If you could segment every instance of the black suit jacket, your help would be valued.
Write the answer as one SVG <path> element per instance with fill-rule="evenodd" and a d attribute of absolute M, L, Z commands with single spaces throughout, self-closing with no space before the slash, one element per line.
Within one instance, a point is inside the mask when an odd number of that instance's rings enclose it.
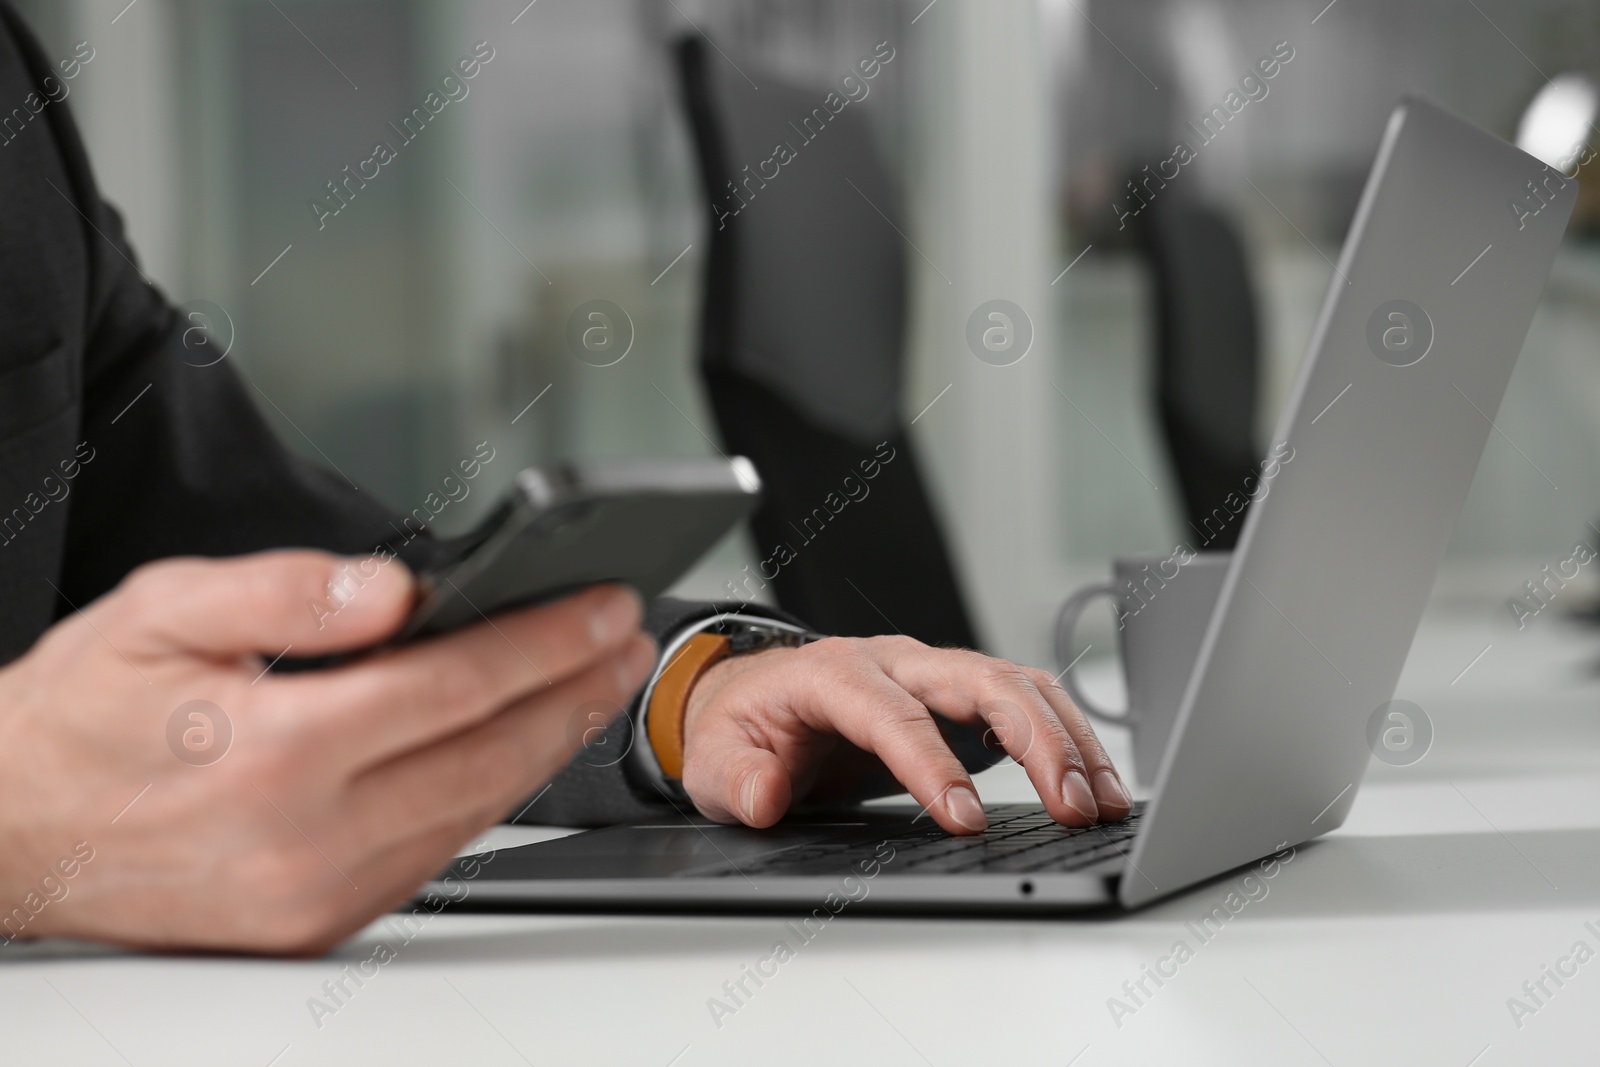
<path fill-rule="evenodd" d="M 400 536 L 396 514 L 340 477 L 292 453 L 270 432 L 230 360 L 211 365 L 182 344 L 187 322 L 141 274 L 117 213 L 98 194 L 84 149 L 65 102 L 50 102 L 46 76 L 59 76 L 11 6 L 0 2 L 0 607 L 0 664 L 22 655 L 55 620 L 104 594 L 140 563 L 173 555 L 227 556 L 294 545 L 357 554 L 387 543 L 412 565 L 425 561 L 434 543 Z M 575 760 L 519 819 L 587 826 L 656 814 L 667 801 L 646 784 L 628 779 L 625 762 L 595 768 Z M 732 606 L 659 600 L 647 612 L 646 627 L 661 640 L 686 623 Z M 962 746 L 974 766 L 987 762 L 981 746 Z M 628 744 L 628 723 L 618 720 L 613 745 Z"/>

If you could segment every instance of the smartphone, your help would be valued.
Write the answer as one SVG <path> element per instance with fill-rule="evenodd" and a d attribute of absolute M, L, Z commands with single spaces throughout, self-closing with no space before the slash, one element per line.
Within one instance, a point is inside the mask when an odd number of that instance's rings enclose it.
<path fill-rule="evenodd" d="M 521 471 L 503 501 L 471 532 L 447 543 L 439 558 L 419 574 L 420 599 L 398 637 L 405 639 L 441 633 L 482 620 L 506 609 L 552 599 L 594 583 L 614 581 L 632 585 L 646 600 L 663 593 L 757 505 L 762 481 L 748 458 L 724 459 L 583 461 Z"/>

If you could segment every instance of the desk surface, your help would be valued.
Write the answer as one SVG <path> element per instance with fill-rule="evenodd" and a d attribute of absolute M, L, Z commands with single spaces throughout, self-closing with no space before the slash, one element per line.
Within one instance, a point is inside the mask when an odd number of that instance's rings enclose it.
<path fill-rule="evenodd" d="M 0 964 L 0 1058 L 9 1063 L 269 1065 L 455 1063 L 625 1063 L 661 1067 L 719 1063 L 1044 1064 L 1441 1064 L 1453 1067 L 1593 1061 L 1600 990 L 1600 644 L 1594 633 L 1545 622 L 1519 635 L 1485 610 L 1430 612 L 1397 694 L 1421 705 L 1435 722 L 1436 744 L 1423 761 L 1403 769 L 1374 764 L 1346 826 L 1300 853 L 1228 922 L 1202 940 L 1195 927 L 1239 881 L 1228 877 L 1131 916 L 1097 920 L 991 921 L 840 920 L 830 923 L 733 1011 L 715 1018 L 707 1002 L 760 957 L 783 935 L 781 919 L 438 916 L 329 1013 L 312 1011 L 325 983 L 371 955 L 386 931 L 375 926 L 321 961 L 149 957 L 66 943 L 10 946 Z M 1006 765 L 979 780 L 987 800 L 1028 799 L 1021 771 Z M 1172 976 L 1134 996 L 1124 989 L 1158 964 Z M 1160 963 L 1183 939 L 1188 958 Z M 510 843 L 529 831 L 497 831 Z M 1558 985 L 1543 968 L 1566 970 Z"/>

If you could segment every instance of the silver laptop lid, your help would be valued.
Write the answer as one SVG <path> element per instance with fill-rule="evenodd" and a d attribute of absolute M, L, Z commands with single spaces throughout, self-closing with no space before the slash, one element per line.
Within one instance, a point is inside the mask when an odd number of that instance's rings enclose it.
<path fill-rule="evenodd" d="M 1349 811 L 1368 760 L 1366 721 L 1393 691 L 1573 207 L 1577 184 L 1506 142 L 1424 101 L 1407 97 L 1389 121 L 1274 443 L 1295 449 L 1271 488 L 1250 510 L 1155 781 L 1152 802 L 1119 887 L 1120 901 L 1133 907 L 1339 826 Z"/>

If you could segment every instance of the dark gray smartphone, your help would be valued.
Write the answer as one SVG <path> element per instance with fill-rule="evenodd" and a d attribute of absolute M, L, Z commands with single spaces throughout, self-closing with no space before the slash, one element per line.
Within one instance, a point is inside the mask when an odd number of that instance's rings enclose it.
<path fill-rule="evenodd" d="M 404 639 L 445 632 L 478 621 L 505 609 L 551 599 L 593 583 L 615 581 L 632 585 L 646 600 L 664 592 L 757 504 L 762 482 L 748 459 L 736 457 L 730 460 L 596 460 L 529 469 L 520 472 L 507 496 L 474 531 L 451 542 L 436 562 L 419 574 L 420 600 L 398 637 Z"/>

